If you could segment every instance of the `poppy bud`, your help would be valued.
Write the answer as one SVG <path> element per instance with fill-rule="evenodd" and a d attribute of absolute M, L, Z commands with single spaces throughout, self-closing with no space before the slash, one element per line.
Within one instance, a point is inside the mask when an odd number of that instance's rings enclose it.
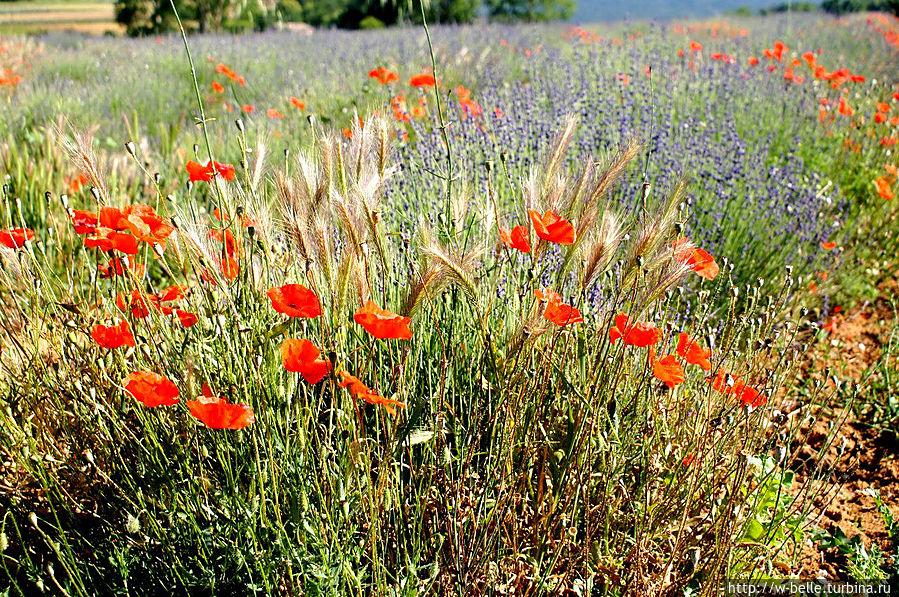
<path fill-rule="evenodd" d="M 488 173 L 491 173 L 493 169 L 494 163 L 493 165 L 493 161 L 488 159 L 484 164 L 485 168 Z"/>
<path fill-rule="evenodd" d="M 62 194 L 61 196 L 60 194 L 60 199 L 63 206 L 66 211 L 69 212 L 70 208 L 67 194 Z"/>
<path fill-rule="evenodd" d="M 154 181 L 157 185 L 159 184 L 161 180 L 161 176 L 159 172 L 155 172 L 157 173 L 154 173 Z"/>
<path fill-rule="evenodd" d="M 238 130 L 242 132 L 244 131 L 244 125 L 242 119 L 236 119 L 235 121 L 235 125 Z"/>
<path fill-rule="evenodd" d="M 506 164 L 508 160 L 508 156 L 507 152 L 504 151 L 500 153 L 500 157 L 502 164 Z"/>
<path fill-rule="evenodd" d="M 99 192 L 95 187 L 90 187 L 90 192 L 93 197 L 95 201 L 99 202 L 100 201 L 100 197 Z"/>
<path fill-rule="evenodd" d="M 130 141 L 129 141 L 124 144 L 126 150 L 132 157 L 136 158 L 136 147 L 134 143 Z"/>

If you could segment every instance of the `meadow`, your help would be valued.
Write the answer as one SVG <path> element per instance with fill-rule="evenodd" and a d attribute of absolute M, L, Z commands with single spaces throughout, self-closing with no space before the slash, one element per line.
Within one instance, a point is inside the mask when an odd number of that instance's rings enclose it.
<path fill-rule="evenodd" d="M 0 553 L 7 594 L 370 595 L 719 595 L 723 579 L 814 577 L 826 568 L 831 578 L 894 579 L 899 573 L 895 483 L 877 468 L 850 502 L 877 514 L 864 540 L 823 524 L 824 513 L 850 474 L 846 463 L 870 450 L 896 463 L 898 333 L 895 324 L 897 147 L 899 133 L 899 19 L 885 15 L 787 15 L 708 22 L 620 23 L 598 27 L 485 25 L 431 28 L 432 49 L 422 29 L 204 36 L 158 38 L 100 38 L 65 32 L 0 39 L 0 173 L 4 185 L 0 211 Z M 847 445 L 848 426 L 878 440 Z"/>

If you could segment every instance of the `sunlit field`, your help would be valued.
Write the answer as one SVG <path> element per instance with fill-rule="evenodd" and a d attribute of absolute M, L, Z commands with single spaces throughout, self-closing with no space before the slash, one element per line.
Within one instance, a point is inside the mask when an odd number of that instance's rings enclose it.
<path fill-rule="evenodd" d="M 658 24 L 430 27 L 433 57 L 423 28 L 188 37 L 120 39 L 66 33 L 0 38 L 0 404 L 0 595 L 19 595 L 719 595 L 724 579 L 805 578 L 898 578 L 899 526 L 896 522 L 899 336 L 895 323 L 899 117 L 899 19 L 876 13 L 838 19 L 815 13 Z M 849 498 L 839 492 L 869 452 L 893 464 L 873 467 Z M 833 527 L 825 513 L 836 499 L 867 512 Z"/>

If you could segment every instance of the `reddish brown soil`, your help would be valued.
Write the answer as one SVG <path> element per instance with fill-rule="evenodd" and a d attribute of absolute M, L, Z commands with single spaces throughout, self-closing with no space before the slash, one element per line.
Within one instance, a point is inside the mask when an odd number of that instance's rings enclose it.
<path fill-rule="evenodd" d="M 824 468 L 832 468 L 833 474 L 824 482 L 823 490 L 813 501 L 818 515 L 815 526 L 831 532 L 838 527 L 849 539 L 859 534 L 866 548 L 875 542 L 886 555 L 894 554 L 896 549 L 888 538 L 884 523 L 872 497 L 862 492 L 867 489 L 876 489 L 895 517 L 899 519 L 899 440 L 895 431 L 878 428 L 868 424 L 864 407 L 848 412 L 837 409 L 824 412 L 811 428 L 799 453 L 801 459 L 810 461 L 820 456 Z M 881 349 L 896 324 L 894 311 L 886 297 L 897 293 L 897 280 L 893 279 L 881 288 L 884 297 L 875 302 L 836 316 L 836 325 L 813 351 L 807 370 L 814 376 L 823 376 L 825 371 L 844 381 L 862 382 L 868 369 L 881 358 Z M 806 541 L 797 565 L 791 572 L 802 577 L 847 578 L 846 561 L 835 549 L 822 550 L 820 545 Z M 833 423 L 840 426 L 825 454 L 820 453 L 823 446 L 827 445 L 828 434 Z M 801 471 L 797 479 L 804 480 Z"/>

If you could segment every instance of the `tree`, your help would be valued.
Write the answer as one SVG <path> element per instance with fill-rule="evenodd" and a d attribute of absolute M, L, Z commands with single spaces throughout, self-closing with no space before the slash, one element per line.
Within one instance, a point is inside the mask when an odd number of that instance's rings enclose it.
<path fill-rule="evenodd" d="M 576 4 L 575 0 L 487 0 L 488 10 L 492 18 L 503 21 L 526 21 L 530 22 L 558 20 L 568 18 L 573 14 Z"/>

